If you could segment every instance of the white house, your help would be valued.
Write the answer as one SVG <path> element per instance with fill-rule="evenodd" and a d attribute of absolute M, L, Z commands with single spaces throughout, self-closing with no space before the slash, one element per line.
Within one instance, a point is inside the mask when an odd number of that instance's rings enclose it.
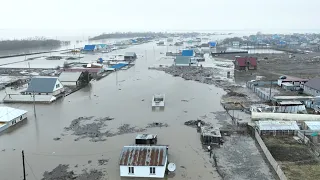
<path fill-rule="evenodd" d="M 35 93 L 35 95 L 51 95 L 55 96 L 60 94 L 65 91 L 63 86 L 57 77 L 33 77 L 29 83 L 28 86 L 27 90 L 22 93 L 27 94 L 33 95 L 31 94 Z"/>
<path fill-rule="evenodd" d="M 139 177 L 164 178 L 168 160 L 167 157 L 168 150 L 167 146 L 159 146 L 153 145 L 155 146 L 124 146 L 120 155 L 120 159 L 119 163 L 120 167 L 120 177 Z"/>
<path fill-rule="evenodd" d="M 3 131 L 11 126 L 12 126 L 21 121 L 22 121 L 27 118 L 27 111 L 19 109 L 17 109 L 9 107 L 3 106 L 4 107 L 0 107 L 0 132 Z"/>

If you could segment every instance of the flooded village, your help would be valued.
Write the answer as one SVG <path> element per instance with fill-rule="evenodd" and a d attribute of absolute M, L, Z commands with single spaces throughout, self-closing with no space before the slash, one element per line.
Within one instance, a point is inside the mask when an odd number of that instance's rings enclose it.
<path fill-rule="evenodd" d="M 0 168 L 1 180 L 24 179 L 24 172 L 27 179 L 59 180 L 80 179 L 171 179 L 256 180 L 317 179 L 320 171 L 320 148 L 318 140 L 320 129 L 319 101 L 320 83 L 319 74 L 320 48 L 320 34 L 267 34 L 259 33 L 242 36 L 230 33 L 221 34 L 217 33 L 156 33 L 149 36 L 119 39 L 108 41 L 109 35 L 105 34 L 93 38 L 89 41 L 67 44 L 75 47 L 57 51 L 0 58 L 0 96 L 2 100 L 0 124 Z"/>

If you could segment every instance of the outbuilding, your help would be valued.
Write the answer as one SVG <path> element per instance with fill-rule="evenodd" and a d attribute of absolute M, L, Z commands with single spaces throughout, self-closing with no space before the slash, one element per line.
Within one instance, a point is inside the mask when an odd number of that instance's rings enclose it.
<path fill-rule="evenodd" d="M 139 146 L 124 146 L 121 152 L 120 157 L 119 163 L 120 167 L 120 177 L 138 177 L 159 178 L 164 178 L 168 161 L 168 146 L 158 146 L 154 145 L 150 146 L 143 145 Z"/>
<path fill-rule="evenodd" d="M 131 61 L 136 60 L 137 56 L 136 53 L 132 52 L 126 52 L 124 55 L 124 60 L 127 61 Z"/>
<path fill-rule="evenodd" d="M 65 86 L 79 86 L 80 84 L 80 77 L 81 77 L 83 73 L 81 72 L 65 72 L 65 71 L 61 73 L 59 77 L 60 82 Z"/>
<path fill-rule="evenodd" d="M 3 131 L 11 126 L 12 126 L 21 121 L 22 121 L 27 118 L 27 111 L 19 109 L 12 108 L 10 107 L 3 106 L 1 107 L 0 108 L 0 132 Z"/>
<path fill-rule="evenodd" d="M 298 126 L 296 121 L 276 121 L 268 120 L 270 121 L 265 120 L 267 121 L 257 121 L 256 123 L 257 129 L 260 135 L 268 135 L 277 136 L 275 135 L 282 136 L 286 136 L 295 135 L 296 131 L 300 130 L 299 126 Z"/>

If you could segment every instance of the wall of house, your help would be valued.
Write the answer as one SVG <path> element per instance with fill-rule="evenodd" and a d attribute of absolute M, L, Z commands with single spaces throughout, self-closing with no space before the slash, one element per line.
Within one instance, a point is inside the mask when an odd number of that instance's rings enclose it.
<path fill-rule="evenodd" d="M 166 166 L 120 166 L 120 176 L 123 177 L 144 177 L 159 178 L 163 178 L 165 174 L 165 172 Z M 129 167 L 134 167 L 134 174 L 129 174 Z M 150 167 L 155 167 L 155 174 L 150 174 Z"/>
<path fill-rule="evenodd" d="M 13 119 L 5 124 L 5 125 L 0 127 L 0 132 L 10 127 L 11 126 L 12 126 L 21 121 L 27 118 L 27 113 L 26 113 L 22 115 L 14 119 Z"/>
<path fill-rule="evenodd" d="M 64 86 L 77 86 L 77 81 L 65 81 L 61 82 L 63 85 Z"/>
<path fill-rule="evenodd" d="M 54 87 L 52 95 L 57 95 L 63 92 L 64 92 L 64 88 L 63 85 L 59 80 L 58 78 Z"/>
<path fill-rule="evenodd" d="M 320 96 L 320 91 L 313 89 L 307 86 L 304 86 L 304 93 L 309 95 L 316 96 Z"/>

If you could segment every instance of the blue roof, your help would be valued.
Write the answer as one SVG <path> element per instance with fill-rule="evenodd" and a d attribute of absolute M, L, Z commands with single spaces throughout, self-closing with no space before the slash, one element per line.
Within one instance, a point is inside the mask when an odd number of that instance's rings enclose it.
<path fill-rule="evenodd" d="M 215 42 L 209 42 L 209 44 L 211 47 L 215 47 L 217 43 Z"/>
<path fill-rule="evenodd" d="M 83 50 L 88 51 L 93 51 L 94 50 L 96 45 L 85 45 Z"/>
<path fill-rule="evenodd" d="M 123 67 L 129 65 L 124 63 L 120 63 L 112 66 L 110 67 L 116 69 L 121 69 Z"/>
<path fill-rule="evenodd" d="M 27 90 L 24 92 L 28 92 L 33 93 L 31 92 L 40 93 L 52 93 L 55 86 L 56 82 L 58 79 L 57 77 L 33 77 L 29 83 Z"/>
<path fill-rule="evenodd" d="M 194 52 L 193 50 L 183 50 L 182 52 L 182 56 L 193 56 Z"/>

